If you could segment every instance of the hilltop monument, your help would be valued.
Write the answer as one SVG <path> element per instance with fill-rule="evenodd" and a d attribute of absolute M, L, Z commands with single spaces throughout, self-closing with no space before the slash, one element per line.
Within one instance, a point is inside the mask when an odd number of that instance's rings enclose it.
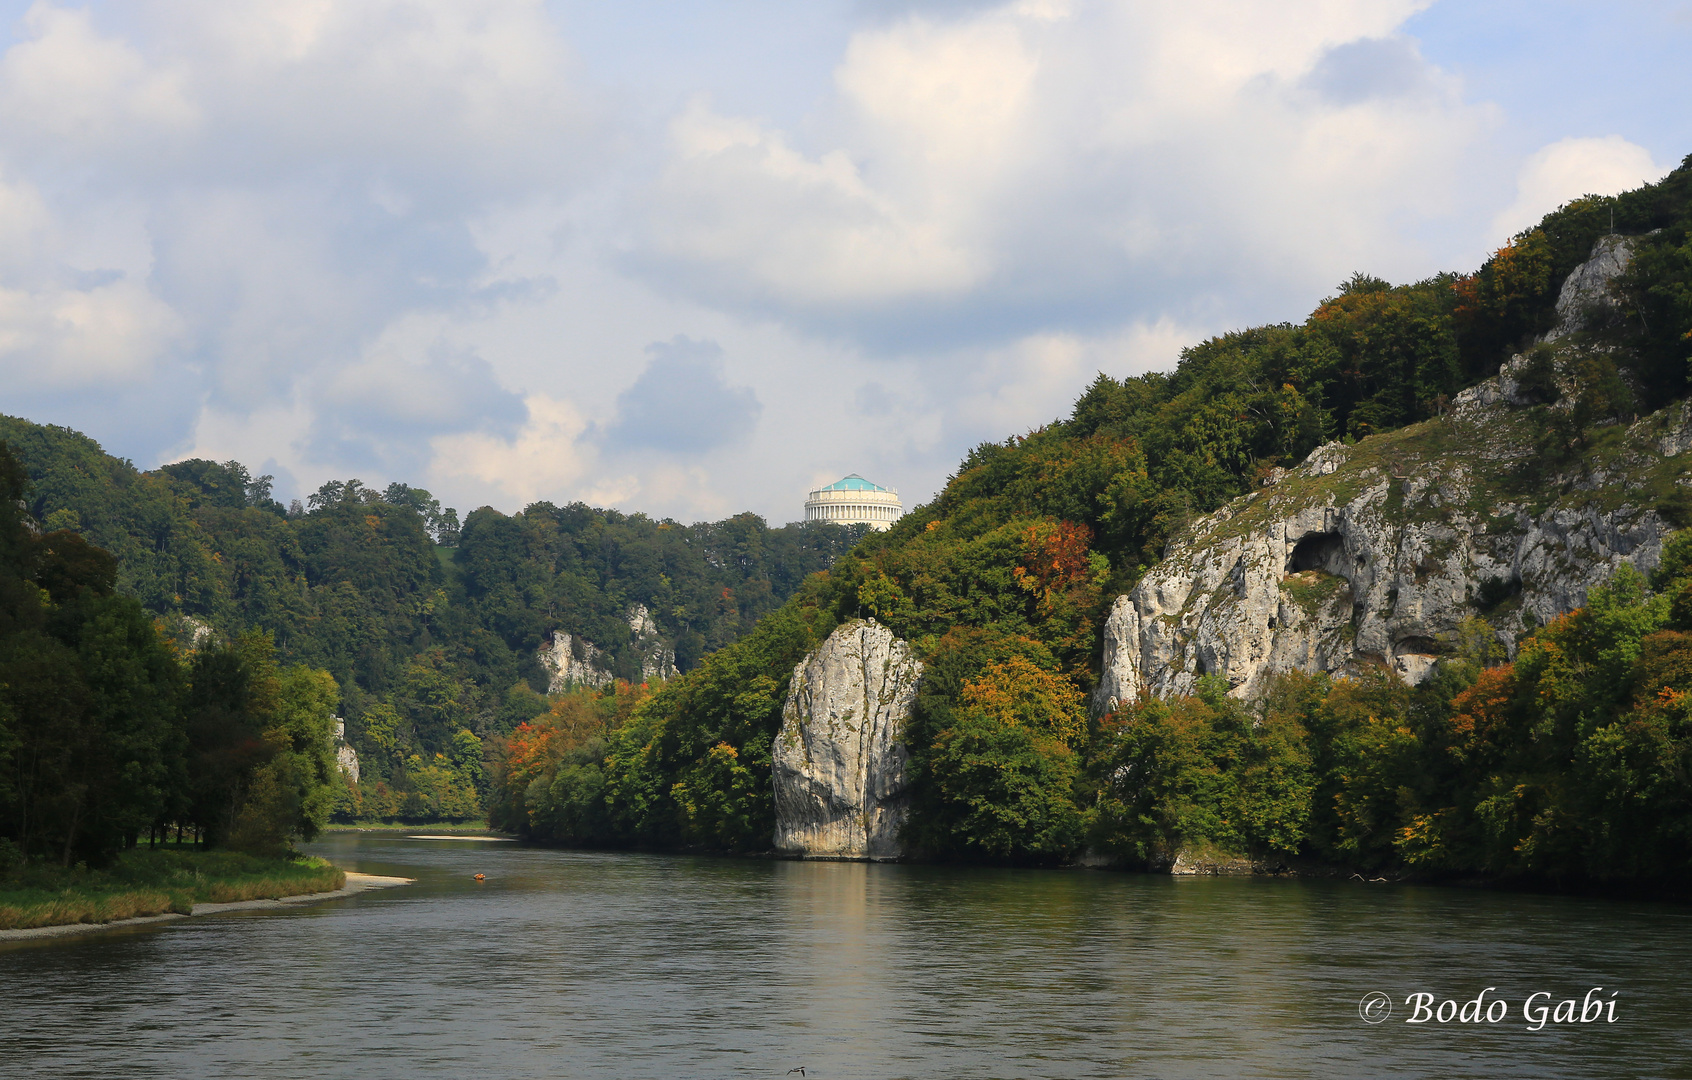
<path fill-rule="evenodd" d="M 896 489 L 876 485 L 856 474 L 850 474 L 838 482 L 810 492 L 805 503 L 805 521 L 827 521 L 842 525 L 864 524 L 881 531 L 888 529 L 904 512 Z"/>

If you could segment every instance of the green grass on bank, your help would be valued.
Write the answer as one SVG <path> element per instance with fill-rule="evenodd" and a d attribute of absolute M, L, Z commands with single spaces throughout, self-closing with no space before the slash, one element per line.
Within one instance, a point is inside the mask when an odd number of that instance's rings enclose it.
<path fill-rule="evenodd" d="M 0 930 L 83 923 L 98 923 L 170 912 L 190 914 L 195 903 L 238 901 L 299 895 L 337 890 L 345 885 L 345 873 L 319 858 L 262 858 L 235 852 L 137 849 L 125 852 L 112 867 L 101 870 L 71 869 L 40 865 L 16 867 L 0 877 Z"/>
<path fill-rule="evenodd" d="M 369 832 L 396 833 L 467 834 L 485 834 L 491 831 L 487 821 L 466 821 L 407 823 L 384 822 L 380 821 L 330 824 L 323 829 L 323 833 Z M 504 830 L 491 830 L 503 834 Z"/>

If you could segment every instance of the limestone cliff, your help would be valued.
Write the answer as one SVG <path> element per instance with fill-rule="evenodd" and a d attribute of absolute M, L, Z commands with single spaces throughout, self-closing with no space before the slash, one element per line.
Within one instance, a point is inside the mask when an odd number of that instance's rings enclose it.
<path fill-rule="evenodd" d="M 1161 697 L 1190 691 L 1205 674 L 1224 677 L 1237 697 L 1255 697 L 1279 671 L 1347 672 L 1387 664 L 1413 683 L 1426 677 L 1440 656 L 1452 652 L 1465 619 L 1482 618 L 1509 654 L 1522 633 L 1584 603 L 1588 591 L 1628 562 L 1645 573 L 1654 568 L 1692 477 L 1692 408 L 1684 402 L 1633 422 L 1604 429 L 1573 465 L 1535 467 L 1536 441 L 1548 412 L 1524 388 L 1530 361 L 1517 356 L 1497 376 L 1460 394 L 1447 416 L 1347 446 L 1330 442 L 1259 490 L 1192 524 L 1130 593 L 1116 599 L 1106 622 L 1101 680 L 1093 704 L 1101 711 L 1146 692 Z M 1604 302 L 1603 283 L 1626 263 L 1626 242 L 1606 241 L 1564 287 L 1557 328 L 1545 337 L 1557 349 L 1590 347 L 1579 331 Z"/>
<path fill-rule="evenodd" d="M 599 688 L 610 684 L 613 678 L 607 667 L 608 660 L 604 651 L 579 636 L 557 630 L 539 649 L 539 659 L 549 674 L 548 693 L 558 693 L 574 687 Z"/>
<path fill-rule="evenodd" d="M 334 717 L 335 727 L 334 745 L 339 769 L 354 785 L 360 781 L 360 766 L 357 752 L 345 739 L 345 719 Z"/>
<path fill-rule="evenodd" d="M 611 657 L 608 651 L 579 636 L 558 630 L 540 646 L 539 659 L 549 673 L 548 693 L 557 693 L 572 687 L 602 687 L 612 683 Z M 674 646 L 665 639 L 645 604 L 635 603 L 625 614 L 630 630 L 630 643 L 639 666 L 639 677 L 647 682 L 677 676 Z"/>
<path fill-rule="evenodd" d="M 900 740 L 913 704 L 922 669 L 906 643 L 870 619 L 844 624 L 795 668 L 772 758 L 777 822 L 774 840 L 776 849 L 816 857 L 863 859 L 895 858 L 902 854 L 898 836 L 906 811 L 906 748 Z"/>
<path fill-rule="evenodd" d="M 646 681 L 672 678 L 679 673 L 675 665 L 675 651 L 673 645 L 666 641 L 645 605 L 637 603 L 629 608 L 627 616 L 633 642 L 640 662 L 641 678 Z"/>

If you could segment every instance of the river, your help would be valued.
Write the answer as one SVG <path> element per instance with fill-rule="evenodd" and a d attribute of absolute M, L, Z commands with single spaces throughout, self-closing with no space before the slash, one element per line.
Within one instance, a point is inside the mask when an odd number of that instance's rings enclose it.
<path fill-rule="evenodd" d="M 856 1078 L 1517 1077 L 1691 1076 L 1692 909 L 1671 905 L 1347 882 L 1197 879 L 1103 873 L 791 862 L 549 850 L 506 843 L 338 833 L 311 848 L 351 870 L 416 877 L 418 884 L 280 912 L 233 913 L 0 948 L 0 1060 L 11 1077 L 756 1077 Z M 1495 1023 L 1412 1023 L 1417 992 L 1462 1004 L 1489 987 L 1481 1006 L 1506 1014 Z M 1367 1024 L 1358 1005 L 1371 992 L 1390 996 L 1393 1014 Z M 1554 1023 L 1560 1000 L 1575 1000 L 1591 1022 Z M 1530 1031 L 1523 1000 L 1549 1006 L 1546 1025 Z"/>

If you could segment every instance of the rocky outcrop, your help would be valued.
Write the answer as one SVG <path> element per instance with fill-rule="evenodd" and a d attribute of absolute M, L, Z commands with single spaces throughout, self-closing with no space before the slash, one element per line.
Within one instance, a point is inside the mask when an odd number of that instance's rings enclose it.
<path fill-rule="evenodd" d="M 667 679 L 679 674 L 675 665 L 675 652 L 673 647 L 661 634 L 647 607 L 643 604 L 636 603 L 629 608 L 627 615 L 634 647 L 639 659 L 641 678 L 645 681 Z"/>
<path fill-rule="evenodd" d="M 1633 425 L 1617 458 L 1582 476 L 1560 497 L 1504 483 L 1517 454 L 1496 456 L 1485 448 L 1523 434 L 1505 405 L 1424 425 L 1419 435 L 1377 437 L 1352 447 L 1324 446 L 1273 488 L 1254 493 L 1196 524 L 1128 595 L 1117 598 L 1106 621 L 1098 710 L 1147 692 L 1158 697 L 1191 692 L 1202 675 L 1221 676 L 1237 696 L 1255 697 L 1279 671 L 1351 673 L 1366 665 L 1389 665 L 1412 683 L 1425 678 L 1439 658 L 1455 650 L 1464 620 L 1480 617 L 1509 654 L 1521 633 L 1585 603 L 1587 592 L 1628 562 L 1644 573 L 1655 568 L 1669 524 L 1655 508 L 1651 492 L 1670 490 L 1691 468 L 1692 413 L 1680 405 Z M 1446 440 L 1469 444 L 1452 453 Z"/>
<path fill-rule="evenodd" d="M 1203 675 L 1223 677 L 1236 697 L 1255 697 L 1281 671 L 1352 673 L 1370 665 L 1391 667 L 1412 683 L 1424 679 L 1466 632 L 1491 633 L 1510 656 L 1521 633 L 1576 607 L 1625 562 L 1646 573 L 1658 565 L 1663 537 L 1674 528 L 1658 509 L 1692 478 L 1692 409 L 1681 403 L 1639 421 L 1569 472 L 1524 481 L 1536 441 L 1533 414 L 1516 380 L 1524 362 L 1517 358 L 1495 377 L 1459 395 L 1449 416 L 1345 446 L 1333 442 L 1317 449 L 1298 467 L 1189 527 L 1131 593 L 1116 599 L 1105 625 L 1102 673 L 1093 706 L 1101 712 L 1143 694 L 1166 696 L 1190 692 Z M 1601 242 L 1593 259 L 1563 289 L 1570 327 L 1602 301 L 1602 282 L 1625 265 L 1625 242 Z"/>
<path fill-rule="evenodd" d="M 556 631 L 541 645 L 538 658 L 549 673 L 548 693 L 558 693 L 574 687 L 599 688 L 610 684 L 614 678 L 607 668 L 608 660 L 606 653 L 583 638 L 563 631 Z"/>
<path fill-rule="evenodd" d="M 540 646 L 539 659 L 549 674 L 548 693 L 557 693 L 573 687 L 601 688 L 613 682 L 610 653 L 579 636 L 557 630 Z M 664 638 L 646 606 L 638 603 L 630 606 L 625 616 L 630 630 L 630 644 L 639 667 L 640 678 L 645 681 L 667 679 L 677 675 L 674 647 Z"/>
<path fill-rule="evenodd" d="M 353 783 L 357 784 L 360 779 L 360 767 L 357 752 L 345 739 L 345 720 L 339 717 L 334 717 L 335 729 L 334 743 L 339 770 Z"/>
<path fill-rule="evenodd" d="M 853 859 L 891 859 L 901 855 L 899 836 L 907 808 L 905 767 L 908 756 L 901 737 L 912 708 L 922 668 L 905 642 L 871 619 L 844 624 L 795 668 L 772 756 L 777 823 L 774 841 L 777 850 L 814 857 Z"/>
<path fill-rule="evenodd" d="M 1632 256 L 1634 245 L 1630 238 L 1617 235 L 1601 237 L 1595 244 L 1588 260 L 1573 270 L 1563 282 L 1556 305 L 1556 325 L 1543 339 L 1553 341 L 1586 328 L 1609 317 L 1619 308 L 1610 291 L 1610 283 L 1625 271 Z"/>

